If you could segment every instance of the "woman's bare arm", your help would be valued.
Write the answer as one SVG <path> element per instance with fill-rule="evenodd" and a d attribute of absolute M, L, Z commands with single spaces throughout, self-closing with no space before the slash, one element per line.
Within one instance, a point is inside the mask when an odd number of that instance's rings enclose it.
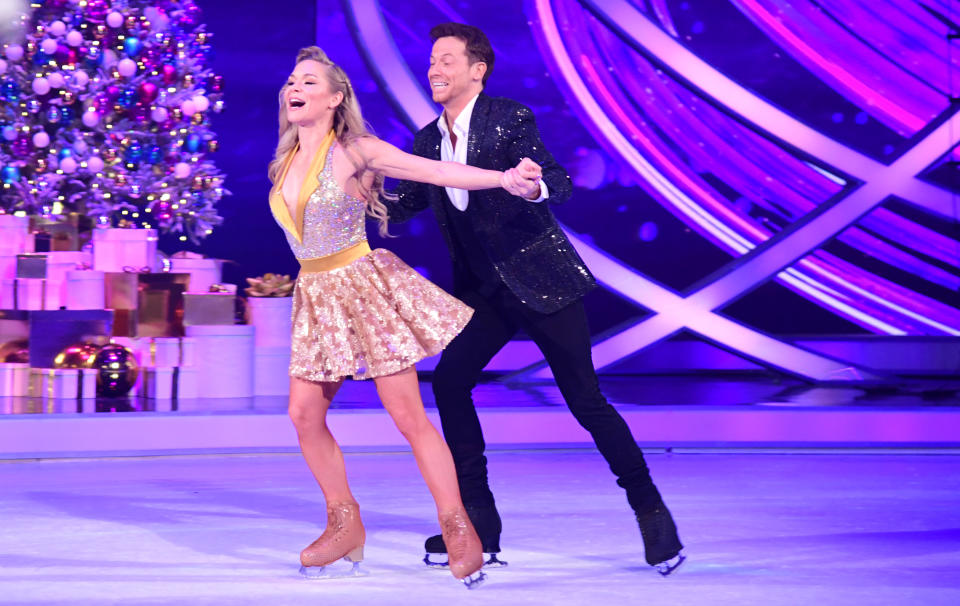
<path fill-rule="evenodd" d="M 389 177 L 404 180 L 416 181 L 435 185 L 469 190 L 486 189 L 501 187 L 504 172 L 482 169 L 454 162 L 437 161 L 406 153 L 388 143 L 373 137 L 365 137 L 356 141 L 361 154 L 366 160 L 368 168 Z M 525 166 L 525 174 L 532 174 L 539 171 L 537 166 L 528 160 Z"/>

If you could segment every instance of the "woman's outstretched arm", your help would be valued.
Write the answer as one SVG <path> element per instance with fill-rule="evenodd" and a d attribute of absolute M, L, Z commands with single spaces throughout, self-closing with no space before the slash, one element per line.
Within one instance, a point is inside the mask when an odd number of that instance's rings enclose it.
<path fill-rule="evenodd" d="M 373 137 L 363 137 L 354 143 L 365 160 L 367 168 L 392 178 L 414 181 L 440 186 L 471 190 L 496 188 L 502 186 L 504 173 L 500 171 L 488 170 L 453 162 L 437 161 L 406 153 L 388 143 Z M 540 176 L 539 166 L 525 158 L 517 167 L 523 178 L 534 179 Z"/>

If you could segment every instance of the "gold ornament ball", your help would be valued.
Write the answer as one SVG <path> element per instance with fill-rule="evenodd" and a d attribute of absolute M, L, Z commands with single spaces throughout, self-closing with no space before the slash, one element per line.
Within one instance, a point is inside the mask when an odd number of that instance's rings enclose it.
<path fill-rule="evenodd" d="M 210 153 L 216 152 L 219 148 L 219 143 L 217 140 L 213 139 L 209 141 L 208 140 L 207 146 Z"/>
<path fill-rule="evenodd" d="M 0 362 L 11 363 L 29 363 L 29 341 L 26 339 L 21 339 L 10 341 L 0 345 Z"/>
<path fill-rule="evenodd" d="M 201 112 L 197 112 L 192 116 L 191 121 L 194 125 L 200 125 L 204 122 L 204 117 L 202 113 Z"/>
<path fill-rule="evenodd" d="M 92 368 L 93 364 L 100 347 L 92 343 L 78 343 L 67 347 L 58 354 L 54 359 L 54 368 Z"/>
<path fill-rule="evenodd" d="M 138 20 L 137 16 L 132 15 L 127 17 L 126 22 L 126 28 L 129 30 L 133 30 L 137 25 Z"/>
<path fill-rule="evenodd" d="M 117 344 L 112 343 L 102 347 L 95 357 L 92 367 L 98 371 L 97 378 L 97 396 L 116 397 L 127 395 L 136 382 L 139 372 L 139 365 L 134 354 L 130 349 Z"/>
<path fill-rule="evenodd" d="M 195 80 L 193 75 L 188 73 L 184 75 L 183 81 L 185 86 L 193 86 Z"/>
<path fill-rule="evenodd" d="M 36 165 L 37 171 L 40 173 L 46 172 L 48 167 L 47 159 L 41 158 L 36 160 Z"/>

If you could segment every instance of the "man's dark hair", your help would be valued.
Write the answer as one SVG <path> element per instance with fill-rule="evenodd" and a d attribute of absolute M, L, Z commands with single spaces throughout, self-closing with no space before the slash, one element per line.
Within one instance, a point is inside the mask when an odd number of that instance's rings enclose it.
<path fill-rule="evenodd" d="M 495 57 L 492 47 L 486 35 L 479 28 L 469 25 L 451 22 L 437 25 L 430 30 L 431 41 L 435 42 L 441 37 L 455 37 L 465 42 L 469 65 L 479 62 L 484 62 L 487 66 L 481 83 L 485 86 L 486 82 L 493 70 Z"/>

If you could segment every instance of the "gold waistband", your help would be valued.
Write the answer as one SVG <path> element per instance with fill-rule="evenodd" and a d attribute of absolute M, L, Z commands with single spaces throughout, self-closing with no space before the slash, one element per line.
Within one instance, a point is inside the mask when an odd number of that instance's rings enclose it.
<path fill-rule="evenodd" d="M 335 253 L 321 257 L 306 259 L 298 259 L 301 266 L 301 273 L 308 273 L 323 272 L 347 266 L 347 265 L 371 252 L 371 250 L 367 241 L 363 241 L 347 248 L 341 250 Z"/>

